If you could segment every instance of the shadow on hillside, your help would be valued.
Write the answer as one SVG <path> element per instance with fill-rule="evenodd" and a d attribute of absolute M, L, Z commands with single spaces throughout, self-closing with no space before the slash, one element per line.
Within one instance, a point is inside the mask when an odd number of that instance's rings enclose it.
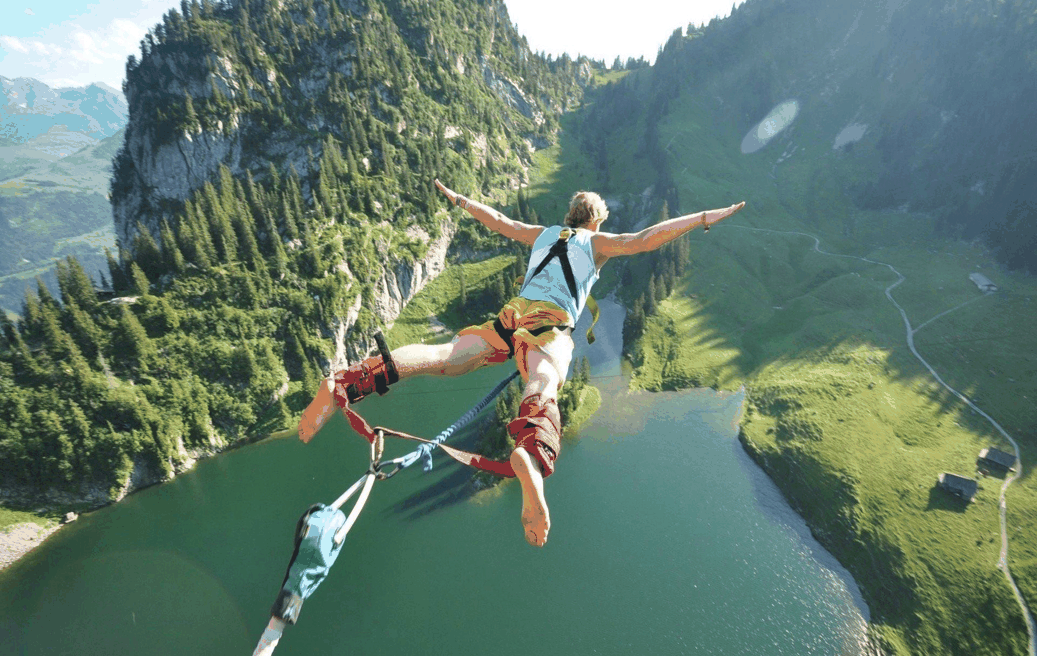
<path fill-rule="evenodd" d="M 937 486 L 933 486 L 930 490 L 928 503 L 926 507 L 926 511 L 932 511 L 934 510 L 964 513 L 970 503 L 952 493 Z"/>
<path fill-rule="evenodd" d="M 684 213 L 706 209 L 727 198 L 748 200 L 747 210 L 730 220 L 730 225 L 759 229 L 726 229 L 723 224 L 707 235 L 697 229 L 685 237 L 691 244 L 691 264 L 675 288 L 695 297 L 695 335 L 669 335 L 699 342 L 699 352 L 726 353 L 721 360 L 691 364 L 680 372 L 690 379 L 681 384 L 695 384 L 695 366 L 712 372 L 722 367 L 735 378 L 750 379 L 769 366 L 806 359 L 813 373 L 824 374 L 827 361 L 887 379 L 928 399 L 935 411 L 977 435 L 991 435 L 992 425 L 941 386 L 909 350 L 903 318 L 884 293 L 899 277 L 886 266 L 854 257 L 892 263 L 911 281 L 919 277 L 901 264 L 926 247 L 929 237 L 922 220 L 898 213 L 859 212 L 847 206 L 836 212 L 824 212 L 808 201 L 819 185 L 844 181 L 836 171 L 826 175 L 824 167 L 834 162 L 821 157 L 813 164 L 798 159 L 799 175 L 783 178 L 776 190 L 760 179 L 751 160 L 724 155 L 724 120 L 713 115 L 715 138 L 707 139 L 704 131 L 691 141 L 702 153 L 678 149 L 666 154 Z M 606 195 L 641 194 L 636 175 L 610 169 L 610 188 L 593 163 L 602 161 L 598 153 L 585 152 L 579 114 L 563 117 L 556 167 L 530 188 L 529 200 L 545 225 L 559 222 L 575 189 L 594 188 Z M 648 279 L 659 274 L 645 254 L 608 263 L 616 278 L 625 282 L 616 295 L 628 307 L 648 286 Z M 933 310 L 921 317 L 911 298 L 919 292 L 902 285 L 890 293 L 905 308 L 914 327 L 931 317 Z M 995 398 L 999 389 L 982 376 L 960 390 L 968 397 Z M 867 365 L 855 363 L 844 354 L 860 346 L 879 353 Z M 952 500 L 933 497 L 929 507 L 961 511 Z M 624 219 L 618 211 L 604 229 L 623 232 Z M 1014 435 L 1022 440 L 1024 462 L 1035 446 L 1032 436 Z M 619 139 L 605 143 L 610 150 L 638 141 Z M 817 234 L 822 252 L 815 251 L 815 240 L 794 232 Z M 615 153 L 612 161 L 640 161 L 637 156 L 624 160 Z M 929 361 L 940 373 L 949 374 L 938 362 Z"/>

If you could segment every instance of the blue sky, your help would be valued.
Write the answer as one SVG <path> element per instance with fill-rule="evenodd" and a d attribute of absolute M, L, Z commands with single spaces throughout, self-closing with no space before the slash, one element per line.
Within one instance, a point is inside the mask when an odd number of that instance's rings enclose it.
<path fill-rule="evenodd" d="M 33 77 L 53 87 L 82 86 L 98 80 L 120 90 L 127 56 L 139 53 L 139 43 L 148 29 L 160 20 L 165 11 L 179 6 L 179 0 L 5 0 L 4 20 L 0 22 L 0 75 L 8 78 Z M 638 0 L 634 12 L 630 0 L 506 0 L 511 17 L 534 50 L 554 54 L 586 55 L 612 63 L 616 56 L 654 59 L 657 50 L 677 27 L 705 23 L 715 16 L 730 14 L 731 0 Z"/>

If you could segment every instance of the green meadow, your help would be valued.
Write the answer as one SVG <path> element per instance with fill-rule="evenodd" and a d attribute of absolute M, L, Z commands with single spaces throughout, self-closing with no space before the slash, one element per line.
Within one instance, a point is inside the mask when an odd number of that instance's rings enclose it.
<path fill-rule="evenodd" d="M 17 524 L 28 523 L 33 523 L 43 527 L 47 527 L 52 526 L 61 519 L 61 513 L 50 511 L 42 511 L 38 512 L 15 509 L 4 507 L 0 507 L 0 533 L 9 527 Z"/>
<path fill-rule="evenodd" d="M 977 470 L 977 454 L 988 445 L 1013 450 L 992 426 L 939 384 L 908 349 L 903 318 L 884 292 L 899 279 L 886 263 L 905 277 L 890 293 L 908 314 L 918 351 L 945 381 L 997 420 L 1020 443 L 1026 474 L 1008 489 L 1009 566 L 1030 607 L 1037 606 L 1037 492 L 1028 468 L 1037 458 L 1033 426 L 1037 424 L 1037 331 L 1032 331 L 1037 285 L 1033 279 L 1000 269 L 981 245 L 959 242 L 937 232 L 932 218 L 922 213 L 859 210 L 846 190 L 859 183 L 877 156 L 862 141 L 850 156 L 801 126 L 748 156 L 731 147 L 743 138 L 718 111 L 702 103 L 708 92 L 677 98 L 658 127 L 684 213 L 747 201 L 746 210 L 708 233 L 691 233 L 691 267 L 649 320 L 642 338 L 630 348 L 634 387 L 657 390 L 702 386 L 748 389 L 741 439 L 747 451 L 770 474 L 822 543 L 853 573 L 871 610 L 873 636 L 888 654 L 1027 654 L 1024 617 L 998 564 L 1000 548 L 998 497 L 1005 475 Z M 577 188 L 593 187 L 602 180 L 584 166 L 574 139 L 563 140 L 552 161 L 538 166 L 531 201 L 556 204 Z M 638 194 L 650 182 L 632 144 L 640 127 L 633 126 L 610 144 L 610 185 Z M 968 505 L 936 486 L 941 471 L 979 478 L 979 492 Z M 999 284 L 999 292 L 985 295 L 967 277 L 978 270 Z M 628 279 L 641 280 L 652 275 L 647 259 L 631 258 Z M 619 286 L 616 293 L 629 306 L 639 291 Z M 616 274 L 598 286 L 616 286 Z"/>

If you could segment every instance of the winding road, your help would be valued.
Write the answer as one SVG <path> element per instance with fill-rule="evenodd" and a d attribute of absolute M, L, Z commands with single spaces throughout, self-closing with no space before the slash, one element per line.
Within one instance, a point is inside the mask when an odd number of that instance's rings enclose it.
<path fill-rule="evenodd" d="M 912 353 L 941 385 L 979 415 L 985 418 L 1014 447 L 1016 459 L 1016 470 L 1006 478 L 1000 490 L 999 507 L 1001 538 L 1001 548 L 998 566 L 1003 572 L 1023 613 L 1029 637 L 1029 656 L 1037 656 L 1037 634 L 1033 617 L 1010 571 L 1008 563 L 1008 547 L 1006 491 L 1011 484 L 1022 475 L 1023 469 L 1020 449 L 1017 442 L 1001 425 L 964 395 L 947 384 L 927 361 L 917 351 L 914 344 L 914 334 L 923 327 L 948 314 L 993 292 L 987 292 L 980 296 L 940 313 L 921 324 L 917 328 L 913 328 L 906 312 L 892 296 L 892 291 L 907 279 L 890 264 L 856 256 L 828 252 L 821 249 L 819 238 L 812 234 L 792 231 L 781 231 L 737 225 L 733 225 L 729 227 L 753 231 L 785 235 L 794 235 L 807 237 L 814 240 L 814 251 L 829 256 L 853 259 L 880 266 L 885 266 L 897 276 L 898 280 L 885 289 L 885 295 L 901 314 L 905 325 L 907 345 Z"/>

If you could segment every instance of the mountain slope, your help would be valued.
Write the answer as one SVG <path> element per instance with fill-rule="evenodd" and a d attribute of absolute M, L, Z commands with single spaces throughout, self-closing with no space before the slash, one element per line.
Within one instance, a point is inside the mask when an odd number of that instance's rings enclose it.
<path fill-rule="evenodd" d="M 328 369 L 342 366 L 369 352 L 373 330 L 391 325 L 407 302 L 445 267 L 447 247 L 498 251 L 504 245 L 470 223 L 457 227 L 431 183 L 435 175 L 471 195 L 503 200 L 524 179 L 534 149 L 553 140 L 561 111 L 579 103 L 590 63 L 535 57 L 515 31 L 501 2 L 454 2 L 300 0 L 292 2 L 249 0 L 225 4 L 183 3 L 186 16 L 174 11 L 146 37 L 143 55 L 128 64 L 129 123 L 123 147 L 116 154 L 111 196 L 120 248 L 107 263 L 117 300 L 99 298 L 75 260 L 58 267 L 59 295 L 42 288 L 27 296 L 19 323 L 5 323 L 0 348 L 3 414 L 12 419 L 0 428 L 0 490 L 25 497 L 66 495 L 94 505 L 175 474 L 204 454 L 290 424 Z"/>
<path fill-rule="evenodd" d="M 59 125 L 64 125 L 68 131 L 82 133 L 95 141 L 111 136 L 125 125 L 127 118 L 127 107 L 121 93 L 99 82 L 82 88 L 63 88 L 53 89 L 44 83 L 31 78 L 20 78 L 10 79 L 0 76 L 0 87 L 3 91 L 4 101 L 0 106 L 0 147 L 29 141 Z"/>
<path fill-rule="evenodd" d="M 105 265 L 103 247 L 114 247 L 114 232 L 107 195 L 112 173 L 112 159 L 123 141 L 123 131 L 127 118 L 127 107 L 121 93 L 97 83 L 84 88 L 52 89 L 40 81 L 27 78 L 8 79 L 0 77 L 5 99 L 0 103 L 0 229 L 5 237 L 0 243 L 0 308 L 7 312 L 18 312 L 27 287 L 35 287 L 33 279 L 39 275 L 54 293 L 58 292 L 54 263 L 63 256 L 74 255 L 96 280 Z"/>

